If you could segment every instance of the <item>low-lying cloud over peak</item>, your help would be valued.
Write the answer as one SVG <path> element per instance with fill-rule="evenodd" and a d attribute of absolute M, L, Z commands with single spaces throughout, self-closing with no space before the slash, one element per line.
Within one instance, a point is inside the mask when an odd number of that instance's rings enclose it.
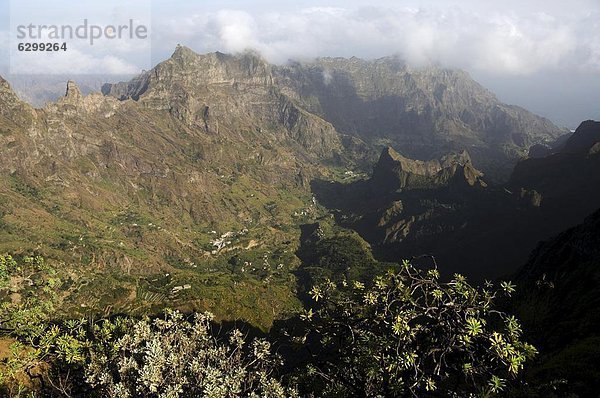
<path fill-rule="evenodd" d="M 271 62 L 281 63 L 291 59 L 304 59 L 322 56 L 356 56 L 374 58 L 396 53 L 412 65 L 420 66 L 432 63 L 502 74 L 528 74 L 543 70 L 575 69 L 587 72 L 600 72 L 600 11 L 587 9 L 565 15 L 558 15 L 541 11 L 519 13 L 464 9 L 455 6 L 435 7 L 362 6 L 358 7 L 308 7 L 292 11 L 271 11 L 255 12 L 239 9 L 227 9 L 155 22 L 155 46 L 176 40 L 200 51 L 218 50 L 236 52 L 248 49 L 256 50 Z"/>
<path fill-rule="evenodd" d="M 600 9 L 600 0 L 553 1 L 549 0 L 505 0 L 501 2 L 474 0 L 347 0 L 303 0 L 296 2 L 284 2 L 272 0 L 212 0 L 202 1 L 182 0 L 177 2 L 143 1 L 147 6 L 151 3 L 151 43 L 134 43 L 103 41 L 94 46 L 95 53 L 70 43 L 70 56 L 52 62 L 39 58 L 49 73 L 83 74 L 92 72 L 126 74 L 138 72 L 169 57 L 178 42 L 200 53 L 217 51 L 235 53 L 250 49 L 258 52 L 270 62 L 285 63 L 289 60 L 301 61 L 323 56 L 355 56 L 368 59 L 397 55 L 413 66 L 436 64 L 464 69 L 506 102 L 520 105 L 569 127 L 576 127 L 581 120 L 600 117 Z M 0 72 L 8 68 L 8 12 L 4 21 L 0 20 Z M 121 17 L 133 17 L 139 10 L 120 12 Z M 36 65 L 37 61 L 18 68 L 21 73 Z M 0 6 L 8 7 L 8 0 L 0 0 Z M 62 13 L 60 3 L 51 7 Z M 105 3 L 98 10 L 107 10 Z"/>

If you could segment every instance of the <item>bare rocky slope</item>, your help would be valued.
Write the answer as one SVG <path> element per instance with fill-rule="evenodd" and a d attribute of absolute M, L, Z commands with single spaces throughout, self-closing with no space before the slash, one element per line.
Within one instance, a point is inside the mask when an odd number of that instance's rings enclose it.
<path fill-rule="evenodd" d="M 331 124 L 299 108 L 269 86 L 269 82 L 255 76 L 242 83 L 220 82 L 203 92 L 201 87 L 171 84 L 170 68 L 186 71 L 185 49 L 180 49 L 165 63 L 158 66 L 152 76 L 165 83 L 138 100 L 122 100 L 99 94 L 83 96 L 75 84 L 69 82 L 64 98 L 39 110 L 21 102 L 3 79 L 0 88 L 0 216 L 1 253 L 38 253 L 80 269 L 72 273 L 74 290 L 67 292 L 71 304 L 85 303 L 90 312 L 114 306 L 125 312 L 145 311 L 150 307 L 167 305 L 199 310 L 212 309 L 221 317 L 243 318 L 263 326 L 295 305 L 293 277 L 290 273 L 298 264 L 292 248 L 276 250 L 297 241 L 299 230 L 292 228 L 315 211 L 308 186 L 313 176 L 328 172 L 325 165 L 341 161 L 340 138 Z M 196 82 L 197 70 L 187 83 Z M 182 294 L 172 294 L 182 287 L 187 287 Z M 234 300 L 230 288 L 239 292 Z M 238 260 L 227 263 L 233 255 Z"/>
<path fill-rule="evenodd" d="M 495 179 L 506 178 L 517 160 L 526 156 L 531 145 L 550 142 L 567 131 L 554 126 L 549 120 L 536 116 L 521 108 L 501 103 L 493 94 L 478 84 L 465 72 L 434 67 L 415 69 L 392 57 L 369 61 L 353 58 L 323 58 L 309 63 L 292 63 L 282 66 L 271 65 L 252 52 L 235 56 L 218 53 L 199 55 L 180 45 L 171 59 L 131 81 L 103 87 L 104 93 L 119 98 L 140 98 L 147 103 L 176 95 L 178 100 L 169 104 L 182 113 L 181 117 L 203 122 L 208 117 L 230 117 L 244 111 L 259 118 L 263 112 L 257 108 L 258 102 L 241 95 L 234 104 L 225 87 L 230 86 L 242 89 L 249 84 L 269 92 L 270 100 L 261 102 L 263 106 L 274 99 L 268 109 L 298 135 L 314 116 L 331 123 L 346 144 L 346 152 L 358 148 L 354 154 L 357 161 L 374 162 L 381 147 L 392 146 L 405 156 L 423 160 L 441 157 L 447 153 L 468 149 L 476 166 Z M 300 136 L 305 145 L 310 141 L 327 148 L 334 144 L 331 136 L 325 143 L 313 136 Z M 366 148 L 356 143 L 357 139 L 367 144 Z M 200 102 L 191 104 L 192 98 Z"/>

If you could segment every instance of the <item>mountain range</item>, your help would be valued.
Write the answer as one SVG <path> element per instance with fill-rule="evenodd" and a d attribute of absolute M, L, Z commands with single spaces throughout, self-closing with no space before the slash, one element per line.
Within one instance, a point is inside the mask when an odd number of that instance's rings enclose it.
<path fill-rule="evenodd" d="M 551 183 L 546 187 L 527 179 L 566 154 L 552 152 L 567 131 L 521 108 L 506 105 L 463 72 L 435 67 L 416 69 L 393 57 L 376 60 L 325 58 L 309 62 L 272 65 L 254 53 L 201 55 L 180 45 L 169 59 L 128 82 L 103 85 L 102 92 L 85 95 L 70 81 L 64 97 L 39 109 L 21 101 L 4 79 L 0 84 L 0 252 L 38 252 L 67 264 L 73 288 L 65 293 L 65 311 L 79 313 L 98 311 L 146 312 L 167 305 L 185 309 L 211 309 L 221 318 L 244 319 L 263 327 L 298 307 L 295 273 L 303 261 L 295 254 L 301 245 L 302 225 L 329 220 L 333 213 L 340 225 L 358 231 L 352 239 L 368 241 L 377 256 L 389 260 L 436 251 L 449 269 L 489 277 L 515 270 L 533 245 L 556 229 L 574 225 L 587 206 L 539 225 L 566 196 Z M 576 151 L 569 155 L 581 162 L 581 167 L 595 167 L 595 156 Z M 516 240 L 504 259 L 490 258 L 491 251 Z M 520 161 L 536 150 L 546 157 Z M 563 149 L 575 146 L 575 134 Z"/>
<path fill-rule="evenodd" d="M 508 275 L 515 270 L 515 265 L 523 264 L 536 243 L 578 223 L 586 216 L 597 209 L 600 202 L 600 166 L 597 145 L 600 126 L 598 122 L 586 121 L 560 146 L 545 156 L 525 159 L 517 163 L 509 180 L 505 184 L 490 185 L 486 184 L 484 174 L 475 168 L 467 152 L 447 156 L 439 160 L 424 162 L 405 158 L 391 148 L 384 149 L 370 179 L 346 184 L 328 181 L 315 181 L 313 185 L 318 198 L 335 213 L 340 223 L 359 232 L 382 258 L 391 261 L 402 256 L 417 256 L 434 252 L 449 273 L 460 272 L 481 279 Z M 504 256 L 496 256 L 500 247 Z"/>
<path fill-rule="evenodd" d="M 413 68 L 394 56 L 375 60 L 328 58 L 272 66 L 255 53 L 202 55 L 179 45 L 170 58 L 127 82 L 104 84 L 98 93 L 68 81 L 64 96 L 37 108 L 20 99 L 6 80 L 0 78 L 0 254 L 44 256 L 54 272 L 49 278 L 56 290 L 54 320 L 117 315 L 156 315 L 165 308 L 214 312 L 218 321 L 242 321 L 266 331 L 276 322 L 293 324 L 312 285 L 326 278 L 333 281 L 369 280 L 406 259 L 423 268 L 437 265 L 443 279 L 458 272 L 477 282 L 504 277 L 514 281 L 518 292 L 506 306 L 522 318 L 525 337 L 541 350 L 538 359 L 525 370 L 524 396 L 595 396 L 598 392 L 600 260 L 600 122 L 586 120 L 572 133 L 521 108 L 505 104 L 462 71 L 437 67 Z M 0 291 L 3 307 L 23 309 L 39 287 L 26 277 L 9 277 Z"/>
<path fill-rule="evenodd" d="M 181 116 L 190 123 L 211 116 L 218 119 L 220 115 L 218 107 L 235 105 L 222 101 L 222 95 L 209 95 L 225 90 L 225 86 L 231 86 L 236 93 L 246 87 L 261 88 L 285 102 L 289 102 L 302 111 L 319 117 L 331 124 L 339 135 L 352 137 L 349 147 L 357 145 L 354 141 L 358 139 L 368 144 L 372 155 L 366 158 L 373 162 L 377 154 L 371 149 L 390 145 L 400 148 L 405 156 L 426 160 L 468 147 L 478 166 L 495 177 L 505 175 L 510 169 L 510 162 L 526 155 L 531 145 L 549 142 L 568 131 L 554 126 L 549 120 L 536 116 L 521 108 L 503 104 L 490 92 L 471 79 L 466 72 L 435 67 L 415 70 L 393 56 L 368 62 L 357 58 L 324 58 L 306 63 L 291 63 L 287 65 L 271 65 L 252 52 L 236 56 L 219 53 L 200 55 L 185 47 L 179 45 L 171 59 L 127 83 L 104 85 L 102 92 L 120 99 L 148 100 L 179 95 L 178 102 L 170 102 L 171 111 L 176 112 L 186 109 Z M 275 109 L 284 110 L 285 115 L 278 115 L 285 125 L 295 113 L 285 104 L 278 104 Z M 214 100 L 213 115 L 203 115 L 204 109 Z M 241 102 L 247 105 L 266 104 L 272 99 L 262 98 L 262 101 Z M 303 137 L 313 141 L 319 137 Z M 264 96 L 266 92 L 252 94 Z M 199 102 L 191 104 L 191 98 Z"/>

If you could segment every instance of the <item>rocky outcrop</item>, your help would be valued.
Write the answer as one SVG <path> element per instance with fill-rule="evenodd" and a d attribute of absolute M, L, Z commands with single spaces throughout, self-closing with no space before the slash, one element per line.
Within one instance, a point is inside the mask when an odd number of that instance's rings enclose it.
<path fill-rule="evenodd" d="M 14 102 L 18 101 L 18 99 L 16 95 L 12 89 L 10 85 L 4 78 L 0 76 L 0 102 L 1 100 L 3 105 L 4 104 L 8 105 L 12 102 Z"/>
<path fill-rule="evenodd" d="M 582 123 L 564 144 L 549 155 L 536 158 L 527 159 L 519 163 L 515 168 L 508 185 L 517 189 L 525 187 L 535 189 L 545 197 L 564 197 L 567 192 L 571 192 L 568 196 L 572 196 L 583 189 L 588 193 L 581 197 L 580 202 L 591 203 L 590 193 L 597 192 L 600 196 L 600 189 L 595 188 L 600 181 L 598 177 L 600 173 L 600 158 L 594 148 L 600 141 L 600 122 L 588 121 Z M 591 195 L 596 198 L 596 193 Z M 594 208 L 588 208 L 590 212 Z"/>
<path fill-rule="evenodd" d="M 65 96 L 65 100 L 72 103 L 76 103 L 82 100 L 83 97 L 81 92 L 79 88 L 75 82 L 73 81 L 68 81 Z"/>
<path fill-rule="evenodd" d="M 561 150 L 562 153 L 580 153 L 588 151 L 597 143 L 600 142 L 600 122 L 589 120 L 581 123 L 574 133 L 566 142 Z"/>
<path fill-rule="evenodd" d="M 10 118 L 15 111 L 19 111 L 29 107 L 19 99 L 17 95 L 13 90 L 8 82 L 4 78 L 0 76 L 0 114 Z"/>
<path fill-rule="evenodd" d="M 84 96 L 78 85 L 73 81 L 68 81 L 64 97 L 59 98 L 56 102 L 47 103 L 42 110 L 56 123 L 62 123 L 66 117 L 79 118 L 100 117 L 98 118 L 107 119 L 115 115 L 117 109 L 122 105 L 115 98 L 103 96 L 99 93 L 92 93 Z"/>
<path fill-rule="evenodd" d="M 35 118 L 35 112 L 29 105 L 20 100 L 7 81 L 0 76 L 0 142 L 3 136 L 9 135 L 10 132 L 18 130 L 22 126 L 30 126 Z"/>
<path fill-rule="evenodd" d="M 463 183 L 468 186 L 487 186 L 482 179 L 483 174 L 474 168 L 467 152 L 444 156 L 440 161 L 436 160 L 424 161 L 409 159 L 399 154 L 392 147 L 387 147 L 383 151 L 373 173 L 371 181 L 373 187 L 379 191 L 391 192 L 399 190 L 426 189 L 435 189 L 452 184 L 459 184 Z"/>
<path fill-rule="evenodd" d="M 541 194 L 535 190 L 530 190 L 523 188 L 521 188 L 520 192 L 520 196 L 523 202 L 524 203 L 531 206 L 536 207 L 540 207 L 542 203 L 543 198 Z"/>
<path fill-rule="evenodd" d="M 322 159 L 332 159 L 340 156 L 341 137 L 331 124 L 306 110 L 299 104 L 281 92 L 274 83 L 273 67 L 257 55 L 250 53 L 234 56 L 217 52 L 200 56 L 185 46 L 178 46 L 171 58 L 130 82 L 113 85 L 106 85 L 103 89 L 104 94 L 123 100 L 131 99 L 148 108 L 166 111 L 191 127 L 202 129 L 206 133 L 224 135 L 239 134 L 243 131 L 255 131 L 266 140 L 292 141 L 304 148 L 306 156 Z"/>

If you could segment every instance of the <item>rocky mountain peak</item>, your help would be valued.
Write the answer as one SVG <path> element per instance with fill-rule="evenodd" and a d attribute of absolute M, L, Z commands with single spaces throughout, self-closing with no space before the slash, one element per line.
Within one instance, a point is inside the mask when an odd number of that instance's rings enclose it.
<path fill-rule="evenodd" d="M 269 86 L 273 84 L 272 67 L 263 59 L 255 53 L 247 52 L 236 55 L 232 55 L 216 52 L 205 54 L 198 54 L 186 46 L 178 45 L 170 58 L 149 71 L 143 73 L 130 81 L 113 84 L 105 84 L 102 88 L 102 93 L 122 100 L 131 98 L 137 101 L 144 95 L 151 97 L 153 102 L 161 102 L 160 107 L 165 107 L 164 101 L 170 98 L 194 97 L 203 96 L 208 91 L 224 91 L 237 85 L 255 85 Z"/>
<path fill-rule="evenodd" d="M 380 163 L 385 164 L 389 164 L 397 162 L 399 162 L 403 159 L 406 159 L 391 147 L 385 147 L 382 151 L 379 160 L 378 164 Z"/>
<path fill-rule="evenodd" d="M 472 160 L 469 154 L 465 149 L 462 152 L 456 153 L 447 154 L 441 158 L 441 167 L 444 168 L 449 167 L 454 164 L 458 164 L 463 166 L 468 165 L 472 165 Z"/>
<path fill-rule="evenodd" d="M 74 81 L 70 80 L 67 82 L 67 86 L 66 91 L 64 98 L 68 101 L 71 102 L 75 102 L 80 101 L 83 97 L 81 91 L 78 86 Z"/>
<path fill-rule="evenodd" d="M 591 120 L 582 122 L 575 132 L 567 141 L 562 151 L 564 153 L 577 153 L 589 151 L 596 143 L 600 142 L 600 122 Z"/>
<path fill-rule="evenodd" d="M 33 112 L 33 109 L 19 98 L 10 85 L 4 78 L 0 76 L 0 115 L 8 115 L 12 113 L 10 117 L 11 119 L 15 119 L 15 112 L 28 111 L 25 113 Z"/>
<path fill-rule="evenodd" d="M 436 188 L 456 183 L 461 184 L 465 183 L 469 186 L 486 186 L 482 179 L 483 174 L 472 165 L 470 156 L 466 150 L 459 153 L 445 155 L 441 160 L 432 160 L 426 161 L 410 159 L 401 155 L 390 147 L 386 147 L 383 151 L 373 173 L 372 183 L 379 188 L 387 191 L 411 189 L 423 189 Z"/>
<path fill-rule="evenodd" d="M 197 58 L 199 55 L 189 48 L 183 45 L 178 44 L 170 59 L 178 62 L 182 64 L 186 64 L 191 62 Z"/>
<path fill-rule="evenodd" d="M 239 54 L 234 55 L 215 52 L 204 54 L 199 54 L 187 47 L 182 45 L 178 45 L 170 59 L 166 63 L 173 62 L 182 68 L 182 72 L 188 74 L 192 73 L 199 75 L 200 81 L 208 83 L 221 83 L 226 80 L 231 80 L 235 82 L 243 82 L 249 79 L 258 79 L 254 82 L 261 82 L 266 76 L 271 74 L 271 65 L 262 58 L 259 54 L 249 51 Z M 154 70 L 161 71 L 161 65 Z"/>
<path fill-rule="evenodd" d="M 460 185 L 464 185 L 472 187 L 476 186 L 485 187 L 488 185 L 483 179 L 484 174 L 473 166 L 473 165 L 470 161 L 466 163 L 454 163 L 454 165 L 442 170 L 452 170 L 449 177 L 451 179 L 456 183 Z"/>
<path fill-rule="evenodd" d="M 383 151 L 379 161 L 376 167 L 376 170 L 390 168 L 396 172 L 404 172 L 424 176 L 433 176 L 441 170 L 441 165 L 439 161 L 435 160 L 427 161 L 415 160 L 407 158 L 403 156 L 390 147 L 386 147 Z"/>
<path fill-rule="evenodd" d="M 5 102 L 18 100 L 16 93 L 13 90 L 8 82 L 1 75 L 0 77 L 0 101 Z"/>

